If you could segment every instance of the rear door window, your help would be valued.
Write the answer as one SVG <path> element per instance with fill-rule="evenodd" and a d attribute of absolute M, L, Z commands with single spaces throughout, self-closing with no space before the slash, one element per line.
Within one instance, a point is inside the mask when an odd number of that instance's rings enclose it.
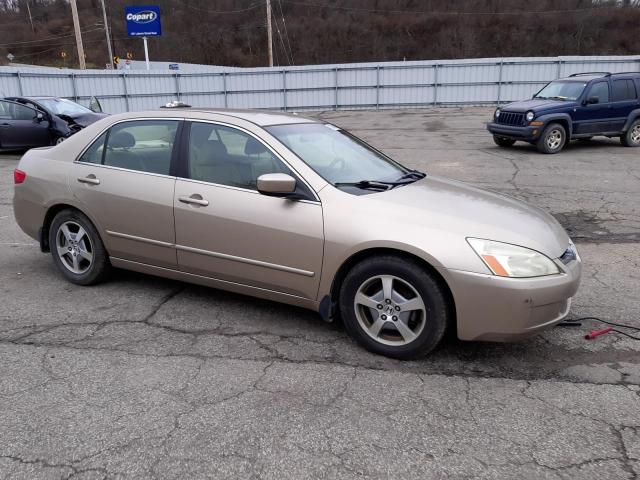
<path fill-rule="evenodd" d="M 143 172 L 170 175 L 171 159 L 179 121 L 175 120 L 140 120 L 120 123 L 111 128 L 106 139 L 106 148 L 104 152 L 102 161 L 104 165 Z"/>
<path fill-rule="evenodd" d="M 619 80 L 614 80 L 612 86 L 612 102 L 623 101 L 636 100 L 636 93 L 634 84 L 633 80 L 629 79 L 621 79 Z"/>

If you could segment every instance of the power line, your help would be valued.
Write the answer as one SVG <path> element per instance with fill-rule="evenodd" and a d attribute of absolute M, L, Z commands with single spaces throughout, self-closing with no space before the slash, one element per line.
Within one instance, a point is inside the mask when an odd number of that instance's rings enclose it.
<path fill-rule="evenodd" d="M 262 6 L 262 2 L 255 3 L 246 8 L 234 10 L 215 10 L 205 9 L 198 7 L 193 6 L 188 4 L 181 0 L 171 0 L 183 7 L 196 11 L 208 13 L 219 14 L 232 14 L 241 13 L 253 10 Z"/>
<path fill-rule="evenodd" d="M 609 7 L 588 7 L 572 9 L 544 10 L 524 11 L 520 10 L 496 12 L 433 11 L 425 10 L 402 10 L 372 9 L 324 4 L 294 0 L 281 0 L 287 3 L 295 5 L 346 11 L 358 13 L 402 14 L 410 15 L 415 14 L 442 15 L 502 16 L 512 15 L 535 14 L 559 14 L 583 12 L 587 11 L 592 12 L 595 10 L 607 9 Z"/>
<path fill-rule="evenodd" d="M 280 0 L 277 0 L 278 6 L 279 7 L 282 20 L 283 24 L 283 28 L 285 33 L 285 36 L 287 43 L 291 60 L 291 65 L 295 65 L 292 48 L 291 49 L 291 44 L 289 38 L 284 15 L 281 2 Z"/>
<path fill-rule="evenodd" d="M 10 47 L 23 45 L 34 44 L 45 42 L 49 40 L 55 40 L 63 38 L 72 37 L 74 36 L 74 33 L 67 34 L 49 37 L 36 40 L 25 41 L 17 42 L 9 42 L 11 43 L 0 44 L 0 47 Z M 95 31 L 102 30 L 102 28 L 94 28 L 92 29 L 83 30 L 82 33 L 89 33 Z M 38 46 L 37 44 L 33 46 Z"/>

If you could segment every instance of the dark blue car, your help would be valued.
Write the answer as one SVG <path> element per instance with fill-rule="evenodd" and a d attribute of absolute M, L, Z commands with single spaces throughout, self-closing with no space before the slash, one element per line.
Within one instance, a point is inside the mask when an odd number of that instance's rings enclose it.
<path fill-rule="evenodd" d="M 540 152 L 550 154 L 557 153 L 566 145 L 567 141 L 575 139 L 587 140 L 597 135 L 609 137 L 619 137 L 624 146 L 635 147 L 640 145 L 640 71 L 629 73 L 589 73 L 577 74 L 550 82 L 530 99 L 507 104 L 495 110 L 493 122 L 488 123 L 487 128 L 493 135 L 495 143 L 502 147 L 510 147 L 517 141 L 525 141 L 535 145 Z"/>

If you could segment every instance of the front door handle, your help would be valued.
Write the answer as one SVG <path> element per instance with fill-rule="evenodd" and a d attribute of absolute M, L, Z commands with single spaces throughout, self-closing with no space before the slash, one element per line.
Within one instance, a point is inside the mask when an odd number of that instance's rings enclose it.
<path fill-rule="evenodd" d="M 100 180 L 96 178 L 96 176 L 92 174 L 91 174 L 86 177 L 81 177 L 77 178 L 77 182 L 84 183 L 94 185 L 98 185 L 100 184 Z"/>
<path fill-rule="evenodd" d="M 183 203 L 189 204 L 193 204 L 201 206 L 208 206 L 210 202 L 204 199 L 203 199 L 201 195 L 197 194 L 193 194 L 192 196 L 186 197 L 183 196 L 178 198 L 179 201 Z"/>

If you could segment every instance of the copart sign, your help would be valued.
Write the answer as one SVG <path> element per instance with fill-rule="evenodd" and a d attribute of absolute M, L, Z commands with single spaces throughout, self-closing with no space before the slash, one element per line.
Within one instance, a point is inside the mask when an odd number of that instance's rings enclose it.
<path fill-rule="evenodd" d="M 125 18 L 127 26 L 128 36 L 161 36 L 160 6 L 137 6 L 125 6 Z"/>

